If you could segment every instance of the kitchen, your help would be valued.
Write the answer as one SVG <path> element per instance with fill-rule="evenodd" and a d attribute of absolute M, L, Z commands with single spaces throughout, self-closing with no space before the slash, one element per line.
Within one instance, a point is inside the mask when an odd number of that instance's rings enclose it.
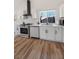
<path fill-rule="evenodd" d="M 64 0 L 15 0 L 14 9 L 15 9 L 14 14 L 14 35 L 16 40 L 16 37 L 24 37 L 28 39 L 34 39 L 48 41 L 53 42 L 64 43 Z M 62 59 L 63 59 L 63 57 L 59 58 Z"/>

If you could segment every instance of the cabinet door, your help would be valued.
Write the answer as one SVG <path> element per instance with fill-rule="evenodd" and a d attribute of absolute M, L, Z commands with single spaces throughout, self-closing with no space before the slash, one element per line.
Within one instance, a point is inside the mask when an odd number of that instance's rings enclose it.
<path fill-rule="evenodd" d="M 38 27 L 31 26 L 30 29 L 30 36 L 33 37 L 37 37 L 38 39 Z"/>
<path fill-rule="evenodd" d="M 64 42 L 64 28 L 60 27 L 56 27 L 55 32 L 56 41 L 60 42 Z"/>
<path fill-rule="evenodd" d="M 60 31 L 61 29 L 61 42 L 64 42 L 64 28 L 61 27 Z"/>
<path fill-rule="evenodd" d="M 44 26 L 40 26 L 40 39 L 46 39 L 46 27 Z"/>
<path fill-rule="evenodd" d="M 54 27 L 49 26 L 48 28 L 47 26 L 47 31 L 48 31 L 46 35 L 46 39 L 51 41 L 55 41 L 55 36 L 54 31 L 55 31 Z"/>
<path fill-rule="evenodd" d="M 56 41 L 61 42 L 61 31 L 59 27 L 56 27 L 55 30 L 55 35 Z"/>

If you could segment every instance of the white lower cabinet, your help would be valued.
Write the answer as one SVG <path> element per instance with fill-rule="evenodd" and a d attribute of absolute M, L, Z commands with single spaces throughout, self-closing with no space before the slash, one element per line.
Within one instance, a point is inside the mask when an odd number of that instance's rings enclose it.
<path fill-rule="evenodd" d="M 55 39 L 54 28 L 49 26 L 40 26 L 40 39 L 51 40 L 51 41 L 55 41 Z"/>
<path fill-rule="evenodd" d="M 61 32 L 59 27 L 55 27 L 55 40 L 59 42 L 61 41 Z"/>
<path fill-rule="evenodd" d="M 40 26 L 40 39 L 50 40 L 51 41 L 64 42 L 64 29 L 62 27 L 58 27 L 48 26 Z"/>
<path fill-rule="evenodd" d="M 31 26 L 30 29 L 30 37 L 34 37 L 39 38 L 39 27 L 37 26 Z"/>
<path fill-rule="evenodd" d="M 63 27 L 55 26 L 31 26 L 30 29 L 30 37 L 34 37 L 46 40 L 55 41 L 60 42 L 64 42 L 64 28 Z"/>
<path fill-rule="evenodd" d="M 60 27 L 55 27 L 55 38 L 57 42 L 64 42 L 64 28 Z"/>
<path fill-rule="evenodd" d="M 46 39 L 46 27 L 42 26 L 40 26 L 40 39 Z"/>
<path fill-rule="evenodd" d="M 61 30 L 61 42 L 64 42 L 64 28 L 59 29 Z"/>
<path fill-rule="evenodd" d="M 20 34 L 20 29 L 19 25 L 15 24 L 14 27 L 14 36 L 16 36 Z"/>
<path fill-rule="evenodd" d="M 54 31 L 55 31 L 54 27 L 49 27 L 51 26 L 47 27 L 47 31 L 48 31 L 46 34 L 46 39 L 48 40 L 55 41 L 55 36 Z"/>

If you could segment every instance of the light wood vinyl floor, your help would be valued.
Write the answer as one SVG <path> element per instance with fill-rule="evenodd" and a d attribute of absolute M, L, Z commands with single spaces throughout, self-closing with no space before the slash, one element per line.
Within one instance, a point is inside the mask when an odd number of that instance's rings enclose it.
<path fill-rule="evenodd" d="M 22 37 L 16 37 L 14 41 L 14 59 L 64 59 L 64 43 L 52 42 L 39 39 L 35 39 L 31 38 L 30 39 Z"/>

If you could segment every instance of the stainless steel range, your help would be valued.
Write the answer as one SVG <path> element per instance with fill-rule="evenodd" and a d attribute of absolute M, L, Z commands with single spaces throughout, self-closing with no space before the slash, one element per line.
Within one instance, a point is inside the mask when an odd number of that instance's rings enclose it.
<path fill-rule="evenodd" d="M 30 25 L 32 24 L 23 24 L 25 25 L 21 24 L 20 27 L 20 33 L 21 35 L 30 37 Z"/>
<path fill-rule="evenodd" d="M 26 27 L 27 26 L 24 26 L 20 27 L 20 33 L 23 34 L 28 34 L 28 26 Z"/>

